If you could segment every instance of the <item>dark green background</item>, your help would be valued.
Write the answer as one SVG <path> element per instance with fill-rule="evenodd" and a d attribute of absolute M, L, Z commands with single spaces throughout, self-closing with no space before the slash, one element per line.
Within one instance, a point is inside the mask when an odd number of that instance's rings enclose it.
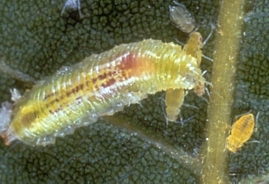
<path fill-rule="evenodd" d="M 61 11 L 65 2 L 56 0 L 45 1 L 25 0 L 2 0 L 0 7 L 0 55 L 10 67 L 26 73 L 39 80 L 45 79 L 63 66 L 71 65 L 94 53 L 99 53 L 109 49 L 116 45 L 138 41 L 149 38 L 162 40 L 168 42 L 178 40 L 186 42 L 188 35 L 175 28 L 169 21 L 169 6 L 172 1 L 156 0 L 133 1 L 129 0 L 117 0 L 113 1 L 81 0 L 83 18 L 79 18 L 77 11 L 67 10 L 61 17 Z M 17 142 L 8 147 L 0 142 L 0 183 L 117 183 L 199 183 L 199 177 L 167 154 L 167 150 L 160 149 L 147 139 L 141 137 L 137 134 L 114 125 L 106 119 L 102 119 L 95 124 L 76 130 L 74 134 L 57 139 L 56 144 L 45 147 L 33 147 Z M 269 18 L 268 1 L 257 1 L 247 1 L 246 7 L 242 11 L 242 18 L 247 17 L 244 26 L 240 48 L 239 64 L 237 70 L 237 84 L 232 112 L 236 115 L 252 110 L 254 114 L 260 111 L 260 116 L 254 133 L 250 141 L 237 153 L 231 155 L 230 164 L 230 180 L 235 183 L 248 177 L 255 177 L 268 173 L 269 161 L 268 153 L 269 127 L 268 121 L 269 95 L 269 46 Z M 183 123 L 172 123 L 166 124 L 164 116 L 164 93 L 160 92 L 144 100 L 139 104 L 126 107 L 124 111 L 116 114 L 114 116 L 150 135 L 154 135 L 163 140 L 177 149 L 185 151 L 194 157 L 198 155 L 205 138 L 205 127 L 207 107 L 207 103 L 190 91 L 186 97 L 182 111 L 183 119 L 193 118 Z M 192 14 L 199 25 L 199 31 L 205 37 L 209 34 L 212 24 L 217 25 L 219 1 L 194 1 L 181 1 Z M 28 86 L 21 82 L 13 79 L 9 76 L 1 73 L 0 78 L 0 97 L 2 102 L 10 99 L 9 88 L 17 88 L 23 93 Z M 203 53 L 209 57 L 213 56 L 214 34 L 203 49 Z M 202 59 L 202 70 L 207 70 L 206 79 L 210 81 L 212 62 Z M 205 94 L 206 99 L 210 98 Z M 187 105 L 197 106 L 196 108 Z"/>

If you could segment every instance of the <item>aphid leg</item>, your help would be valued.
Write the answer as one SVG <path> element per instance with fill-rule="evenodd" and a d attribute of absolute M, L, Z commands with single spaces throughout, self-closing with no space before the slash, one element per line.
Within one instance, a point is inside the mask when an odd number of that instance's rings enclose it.
<path fill-rule="evenodd" d="M 183 119 L 183 118 L 180 113 L 181 119 L 180 117 L 180 121 L 175 121 L 175 123 L 181 123 L 182 127 L 184 124 L 185 123 L 189 121 L 195 117 L 195 115 L 191 116 L 186 119 Z"/>
<path fill-rule="evenodd" d="M 184 89 L 168 89 L 166 92 L 165 98 L 166 112 L 167 118 L 168 120 L 173 122 L 176 121 L 178 115 L 180 111 L 180 107 L 182 106 L 184 99 L 185 96 Z"/>
<path fill-rule="evenodd" d="M 205 87 L 205 91 L 208 97 L 210 97 L 210 93 L 207 87 Z"/>
<path fill-rule="evenodd" d="M 81 9 L 80 0 L 66 0 L 66 1 L 63 8 L 61 12 L 61 16 L 62 16 L 66 8 L 68 9 L 69 8 L 75 10 L 77 9 L 79 13 L 80 18 L 84 17 L 83 16 L 81 12 Z"/>
<path fill-rule="evenodd" d="M 259 111 L 256 115 L 255 119 L 255 123 L 256 125 L 254 129 L 254 133 L 255 131 L 256 133 L 259 128 L 259 125 L 258 120 L 261 113 Z"/>
<path fill-rule="evenodd" d="M 210 93 L 207 87 L 207 85 L 211 86 L 212 87 L 213 86 L 211 82 L 204 81 L 206 82 L 204 82 L 205 86 L 204 84 L 204 89 L 208 97 L 210 97 Z M 202 72 L 202 76 L 204 76 L 207 72 L 207 70 L 206 70 Z"/>
<path fill-rule="evenodd" d="M 212 62 L 213 62 L 213 59 L 203 54 L 202 53 L 202 57 Z"/>
<path fill-rule="evenodd" d="M 215 28 L 214 24 L 211 23 L 211 30 L 209 34 L 203 42 L 203 45 L 205 45 L 212 35 L 214 30 L 215 30 Z"/>

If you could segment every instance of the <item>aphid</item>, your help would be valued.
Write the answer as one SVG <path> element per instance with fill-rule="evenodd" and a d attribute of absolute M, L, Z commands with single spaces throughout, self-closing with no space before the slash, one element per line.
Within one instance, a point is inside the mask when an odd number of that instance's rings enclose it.
<path fill-rule="evenodd" d="M 18 102 L 15 103 L 13 112 L 7 129 L 0 130 L 7 146 L 14 140 L 18 139 L 29 145 L 44 145 L 55 143 L 55 137 L 73 133 L 75 128 L 87 125 L 96 122 L 99 117 L 106 115 L 111 115 L 123 109 L 125 105 L 136 103 L 147 97 L 148 94 L 153 94 L 159 91 L 170 89 L 180 89 L 189 90 L 198 87 L 203 87 L 204 83 L 204 79 L 196 58 L 187 55 L 179 45 L 149 39 L 140 42 L 120 45 L 115 47 L 109 51 L 97 55 L 94 54 L 71 67 L 59 71 L 54 75 L 45 81 L 34 86 L 32 90 L 25 93 Z"/>
<path fill-rule="evenodd" d="M 232 152 L 234 153 L 238 151 L 238 149 L 242 147 L 245 142 L 250 138 L 253 132 L 255 124 L 254 118 L 253 114 L 249 113 L 242 116 L 236 121 L 232 127 L 231 131 L 231 135 L 228 136 L 227 141 L 227 149 Z"/>
<path fill-rule="evenodd" d="M 77 9 L 79 13 L 80 17 L 82 17 L 80 2 L 80 0 L 66 0 L 65 4 L 62 10 L 61 15 L 63 14 L 66 8 L 69 8 L 75 10 Z"/>
<path fill-rule="evenodd" d="M 165 101 L 166 107 L 166 111 L 167 117 L 166 115 L 167 120 L 171 121 L 173 122 L 177 120 L 178 115 L 180 112 L 180 108 L 184 102 L 184 98 L 185 94 L 184 89 L 168 89 L 166 92 Z M 190 34 L 190 38 L 187 44 L 184 46 L 183 51 L 185 51 L 186 55 L 192 56 L 193 57 L 197 59 L 197 63 L 199 67 L 201 62 L 202 53 L 201 49 L 203 45 L 202 40 L 203 40 L 201 34 L 198 32 L 194 32 Z M 199 85 L 197 84 L 194 89 L 198 96 L 202 96 L 204 93 L 204 82 Z"/>
<path fill-rule="evenodd" d="M 173 1 L 175 5 L 176 6 L 169 6 L 170 14 L 170 19 L 173 24 L 179 29 L 184 32 L 189 33 L 193 31 L 195 27 L 195 21 L 184 5 L 180 3 L 175 0 Z"/>
<path fill-rule="evenodd" d="M 186 53 L 187 55 L 191 55 L 191 56 L 196 58 L 198 63 L 198 65 L 200 65 L 202 58 L 202 50 L 201 50 L 203 46 L 203 38 L 199 32 L 193 32 L 190 34 L 190 38 L 188 42 L 184 47 L 183 49 Z"/>

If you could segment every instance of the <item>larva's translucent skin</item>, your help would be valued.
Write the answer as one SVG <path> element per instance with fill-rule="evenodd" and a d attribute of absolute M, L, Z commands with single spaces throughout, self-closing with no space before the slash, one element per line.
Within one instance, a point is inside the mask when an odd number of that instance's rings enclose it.
<path fill-rule="evenodd" d="M 187 55 L 179 46 L 172 43 L 164 43 L 154 40 L 145 40 L 140 42 L 120 45 L 106 52 L 88 57 L 81 62 L 69 68 L 62 69 L 44 82 L 37 85 L 30 91 L 26 92 L 20 100 L 16 103 L 9 129 L 1 135 L 7 145 L 13 140 L 18 139 L 29 145 L 45 145 L 55 143 L 55 137 L 73 133 L 74 129 L 97 121 L 98 117 L 105 115 L 111 115 L 118 111 L 122 110 L 125 105 L 136 103 L 142 99 L 146 98 L 148 94 L 153 94 L 159 91 L 170 89 L 182 89 L 189 90 L 199 86 L 204 86 L 204 81 L 200 69 L 195 58 Z"/>
<path fill-rule="evenodd" d="M 244 115 L 237 120 L 232 127 L 231 134 L 227 139 L 227 149 L 232 152 L 234 153 L 238 151 L 238 149 L 242 147 L 245 142 L 248 141 L 252 134 L 254 129 L 255 123 L 253 114 L 249 113 L 249 114 Z"/>

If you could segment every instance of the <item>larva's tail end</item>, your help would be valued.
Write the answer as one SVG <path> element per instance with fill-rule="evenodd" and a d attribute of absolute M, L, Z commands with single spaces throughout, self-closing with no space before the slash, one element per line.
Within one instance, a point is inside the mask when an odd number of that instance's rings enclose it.
<path fill-rule="evenodd" d="M 10 143 L 17 139 L 16 135 L 14 135 L 13 131 L 11 131 L 7 130 L 7 131 L 2 133 L 1 137 L 3 138 L 4 142 L 4 143 L 6 146 L 10 145 Z"/>
<path fill-rule="evenodd" d="M 10 125 L 12 112 L 12 104 L 8 102 L 4 102 L 3 101 L 2 106 L 0 109 L 0 134 L 4 140 L 5 144 L 5 145 L 9 145 L 13 140 L 18 139 L 14 135 L 10 129 Z"/>

